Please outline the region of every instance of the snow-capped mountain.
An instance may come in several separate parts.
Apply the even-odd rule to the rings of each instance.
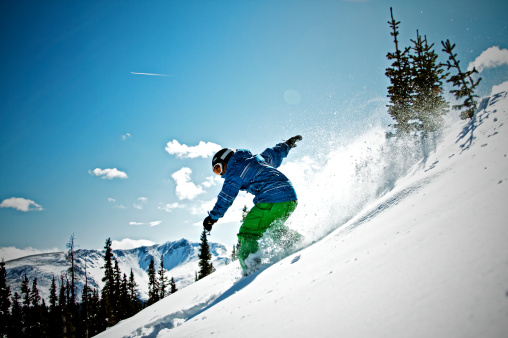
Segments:
[[[312,189],[300,186],[301,203],[290,224],[311,240],[300,250],[243,279],[237,261],[219,269],[215,273],[160,301],[102,333],[98,337],[341,337],[506,337],[508,332],[508,130],[508,93],[502,92],[483,99],[473,120],[452,122],[429,148],[416,157],[417,148],[400,140],[386,140],[374,131],[366,133],[346,147],[333,151],[306,179]],[[393,142],[402,144],[399,153],[384,151]],[[414,163],[402,172],[393,160]],[[347,208],[350,200],[361,208]],[[347,166],[353,167],[352,176],[347,176]]]
[[[199,270],[198,262],[199,244],[183,239],[178,241],[168,242],[160,245],[144,246],[127,250],[113,250],[114,255],[118,261],[121,271],[128,276],[132,268],[140,294],[141,299],[147,299],[148,287],[148,279],[147,270],[152,258],[158,271],[161,257],[164,257],[164,268],[168,271],[167,276],[174,278],[178,289],[184,288],[195,281],[195,272]],[[66,260],[66,252],[55,252],[24,257],[6,262],[7,281],[12,291],[20,293],[20,285],[26,274],[31,283],[36,276],[38,288],[42,297],[48,300],[49,292],[53,277],[58,281],[61,275],[66,273],[71,264]],[[104,271],[101,267],[104,265],[103,252],[98,250],[91,250],[79,249],[74,252],[77,276],[77,286],[78,296],[82,291],[85,280],[85,268],[89,286],[93,288],[102,288]],[[228,251],[223,244],[209,243],[213,266],[217,268],[230,262]]]

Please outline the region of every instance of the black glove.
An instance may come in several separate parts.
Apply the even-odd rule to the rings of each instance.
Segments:
[[[218,221],[213,219],[212,219],[210,215],[206,217],[203,222],[204,229],[209,232],[211,232],[213,224],[214,224]]]
[[[292,137],[286,141],[284,142],[291,148],[289,149],[296,147],[296,142],[302,140],[302,136],[301,135],[297,135]]]

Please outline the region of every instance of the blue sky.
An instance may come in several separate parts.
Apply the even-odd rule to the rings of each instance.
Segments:
[[[295,134],[303,134],[304,142],[288,156],[288,162],[315,154],[331,135],[353,135],[373,123],[387,125],[391,122],[385,112],[387,80],[384,73],[389,64],[385,56],[394,47],[388,24],[391,6],[400,25],[400,42],[408,47],[418,28],[440,50],[440,41],[450,39],[464,67],[495,45],[503,52],[508,48],[508,5],[507,1],[409,1],[405,0],[335,1],[247,1],[11,1],[1,5],[0,15],[2,55],[0,86],[0,203],[0,247],[13,250],[31,248],[35,250],[63,249],[72,233],[82,248],[103,248],[106,238],[144,240],[158,243],[183,238],[198,241],[202,229],[199,225],[220,189],[221,181],[212,177],[210,156],[218,147],[247,148],[257,153]],[[488,95],[492,87],[508,80],[507,65],[503,62],[485,67],[479,95]],[[233,245],[239,222],[233,221],[215,225],[211,240]],[[247,203],[252,198],[243,196],[238,204]]]

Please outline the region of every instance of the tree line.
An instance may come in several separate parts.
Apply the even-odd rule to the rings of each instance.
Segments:
[[[154,270],[153,258],[149,268],[149,298],[147,303],[140,300],[138,287],[131,268],[129,277],[120,270],[118,262],[113,253],[111,240],[107,238],[104,250],[104,276],[102,280],[104,284],[102,291],[89,285],[85,267],[85,282],[80,301],[76,296],[76,288],[75,239],[73,234],[67,246],[66,258],[70,266],[68,270],[57,278],[54,275],[50,286],[49,305],[40,295],[36,277],[31,282],[25,274],[20,290],[21,294],[17,292],[12,293],[6,279],[7,273],[3,259],[0,264],[0,337],[87,337],[95,335],[123,320],[132,316],[147,306],[152,304],[177,290],[174,278],[168,279],[162,258],[159,271]]]

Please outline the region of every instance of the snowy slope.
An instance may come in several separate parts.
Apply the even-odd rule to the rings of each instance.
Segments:
[[[168,297],[102,333],[100,337],[278,337],[508,337],[508,99],[505,91],[484,100],[473,122],[460,121],[453,123],[429,151],[423,151],[421,156],[413,156],[415,148],[408,144],[409,153],[403,155],[412,165],[402,170],[392,162],[385,162],[378,156],[365,156],[365,151],[358,151],[353,162],[358,172],[368,173],[346,189],[354,202],[349,204],[341,193],[327,193],[326,187],[318,193],[323,198],[315,203],[325,207],[317,214],[301,211],[291,224],[316,242],[248,277],[241,278],[238,262],[223,267],[210,276]],[[338,168],[330,158],[322,169],[312,174],[311,184],[318,186],[328,174],[329,181],[328,190],[334,190],[333,168]],[[372,145],[382,143],[377,154],[385,154],[388,140],[368,134],[356,141],[372,151]],[[366,159],[372,163],[363,170],[358,167]],[[363,206],[359,212],[351,206],[355,203]],[[341,153],[349,157],[348,149],[344,148]],[[304,207],[314,202],[303,201]],[[312,223],[312,217],[320,221]]]
[[[195,281],[195,272],[199,270],[198,262],[199,244],[184,239],[177,241],[167,242],[161,245],[145,246],[127,250],[112,250],[119,263],[120,270],[128,276],[132,268],[140,294],[141,299],[148,300],[148,280],[147,269],[153,257],[157,271],[160,266],[160,258],[164,255],[164,266],[168,273],[169,278],[174,277],[178,289],[182,289]],[[24,257],[6,262],[7,282],[13,292],[20,292],[21,283],[26,273],[31,284],[33,279],[37,276],[37,285],[42,297],[48,301],[50,288],[53,276],[58,281],[61,275],[66,273],[70,266],[65,257],[67,252],[57,252]],[[102,289],[104,273],[102,266],[104,265],[103,252],[96,250],[77,249],[75,257],[77,280],[77,293],[80,298],[85,281],[85,270],[90,287]],[[219,267],[230,262],[228,250],[224,245],[216,243],[209,243],[214,267]]]

